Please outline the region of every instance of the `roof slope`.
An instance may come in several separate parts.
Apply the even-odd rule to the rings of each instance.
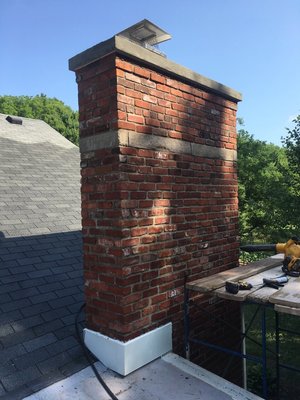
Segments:
[[[80,194],[79,153],[78,148],[42,121],[23,118],[23,125],[12,124],[6,121],[6,115],[0,114],[0,319],[0,397],[10,393],[14,400],[68,375],[85,366],[80,349],[74,336],[74,321],[75,315],[83,301],[82,254],[80,204]]]

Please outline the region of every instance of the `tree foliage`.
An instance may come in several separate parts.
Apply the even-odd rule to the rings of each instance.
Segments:
[[[282,142],[286,151],[290,167],[295,173],[299,174],[300,158],[300,115],[299,115],[292,121],[295,125],[293,129],[287,129],[287,133],[286,137],[282,138]]]
[[[285,241],[297,231],[298,218],[297,222],[290,211],[290,207],[293,197],[293,191],[290,185],[292,177],[292,173],[289,168],[288,161],[285,150],[278,146],[255,139],[245,130],[241,129],[238,133],[238,166],[239,188],[240,232],[242,242],[270,242]]]
[[[78,146],[78,112],[73,111],[70,107],[66,105],[61,101],[55,98],[48,98],[46,95],[42,94],[33,97],[27,96],[0,96],[0,113],[30,118],[40,119],[49,124],[53,128],[59,132],[69,140]]]
[[[289,204],[290,214],[294,214],[294,220],[298,227],[297,236],[300,236],[300,173],[299,175],[300,167],[300,114],[293,121],[294,125],[294,129],[287,129],[287,133],[286,137],[282,138],[282,141],[287,158],[289,171],[288,179],[290,190],[290,195]]]

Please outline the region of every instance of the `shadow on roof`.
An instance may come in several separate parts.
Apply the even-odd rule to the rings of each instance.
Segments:
[[[81,369],[87,365],[75,336],[74,320],[79,308],[84,301],[83,296],[82,239],[80,230],[71,232],[23,237],[6,238],[4,234],[0,231],[0,389],[0,397],[7,398],[19,399],[69,375]]]

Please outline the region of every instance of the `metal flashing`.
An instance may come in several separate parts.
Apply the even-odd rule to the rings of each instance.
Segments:
[[[169,352],[172,351],[172,323],[169,323],[146,333],[126,342],[122,342],[86,328],[84,330],[84,342],[89,349],[104,365],[123,376],[125,376],[143,366]]]
[[[171,39],[171,35],[166,32],[149,20],[145,19],[133,25],[117,34],[117,36],[122,36],[127,38],[130,40],[134,41],[143,45],[148,44],[152,46],[156,45],[164,41]]]

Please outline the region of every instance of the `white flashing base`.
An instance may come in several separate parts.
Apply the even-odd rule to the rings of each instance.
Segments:
[[[124,376],[128,375],[130,373],[172,350],[172,324],[170,323],[155,329],[127,342],[122,342],[88,329],[84,329],[84,340],[85,344],[88,348],[105,366],[118,373]]]

